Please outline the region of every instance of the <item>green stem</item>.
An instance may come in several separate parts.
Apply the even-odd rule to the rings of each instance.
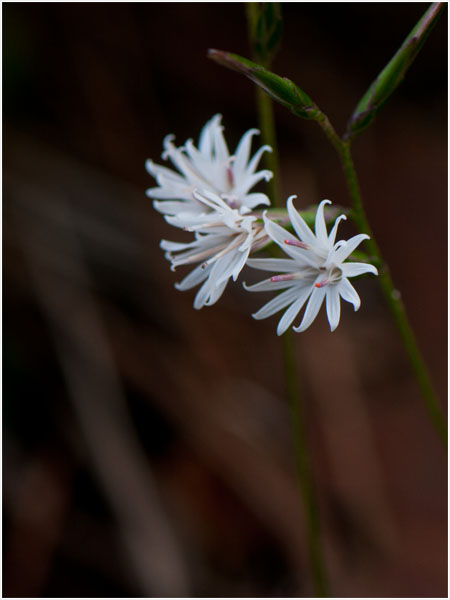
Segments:
[[[316,597],[329,597],[329,589],[321,543],[319,511],[309,456],[308,449],[304,410],[302,405],[295,365],[295,357],[293,345],[292,331],[288,330],[281,338],[283,353],[284,373],[288,400],[291,412],[295,451],[296,466],[300,490],[302,495],[305,514],[308,555]]]
[[[261,136],[261,141],[272,148],[272,152],[266,152],[264,157],[266,168],[273,172],[273,177],[268,183],[268,191],[271,202],[275,206],[280,206],[280,195],[278,187],[279,178],[278,155],[274,121],[273,104],[270,98],[261,88],[256,87],[258,120],[260,124]]]
[[[369,224],[363,205],[357,176],[350,150],[350,139],[344,141],[340,139],[326,116],[322,114],[317,120],[319,124],[337,151],[343,168],[352,201],[353,209],[352,217],[360,233],[366,233],[371,237],[365,243],[370,255],[374,257],[380,265],[379,272],[379,281],[383,292],[407,353],[418,384],[423,396],[430,417],[444,445],[447,446],[447,427],[425,363],[419,348],[412,328],[410,324],[399,292],[394,285],[387,264],[383,259],[378,245]]]
[[[268,191],[271,202],[274,206],[280,206],[280,195],[278,186],[279,178],[279,165],[274,116],[273,104],[270,98],[262,89],[256,86],[256,101],[258,117],[258,121],[260,125],[261,139],[264,145],[268,145],[272,148],[272,152],[266,152],[264,158],[266,168],[273,172],[273,177],[268,183]],[[246,2],[246,10],[250,42],[252,47],[252,55],[255,60],[258,59],[261,65],[265,68],[269,68],[271,60],[261,60],[261,57],[255,56],[254,45],[254,39],[259,11],[258,2]]]
[[[295,461],[300,491],[304,508],[307,540],[308,558],[316,597],[328,597],[328,584],[321,544],[319,510],[309,456],[304,415],[300,392],[292,339],[292,331],[288,331],[281,336],[283,365],[286,385],[287,400],[290,408],[295,450]],[[279,174],[278,157],[274,116],[272,99],[261,89],[257,87],[257,109],[262,141],[272,147],[272,153],[266,153],[266,165],[273,173],[273,177],[268,184],[271,203],[275,206],[280,206],[280,196],[278,188]],[[258,3],[248,2],[247,7],[247,16],[249,27],[249,36],[252,43],[258,12]],[[262,66],[269,67],[269,60]]]

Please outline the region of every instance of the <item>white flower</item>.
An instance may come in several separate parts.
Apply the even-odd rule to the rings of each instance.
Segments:
[[[288,329],[308,299],[303,318],[299,326],[292,328],[297,332],[305,331],[315,319],[325,298],[328,319],[331,331],[335,331],[340,319],[340,298],[352,303],[356,311],[360,306],[360,298],[348,278],[370,272],[377,275],[377,270],[372,264],[352,262],[344,262],[361,242],[370,237],[364,234],[359,234],[346,241],[335,242],[339,221],[346,218],[343,214],[337,218],[331,231],[328,236],[324,215],[324,205],[332,203],[328,200],[323,200],[318,206],[315,222],[315,235],[292,205],[293,195],[287,203],[290,220],[298,238],[264,216],[265,230],[272,240],[279,245],[290,258],[284,259],[248,259],[247,264],[254,268],[281,273],[252,286],[244,286],[250,291],[285,290],[262,307],[253,317],[257,319],[264,319],[288,307],[278,324],[277,332],[279,336]]]
[[[194,191],[193,196],[199,204],[211,211],[203,214],[202,218],[186,217],[183,222],[184,228],[195,233],[195,240],[189,243],[181,243],[162,240],[161,246],[166,252],[165,256],[172,262],[172,270],[181,265],[202,262],[175,287],[179,290],[188,290],[202,283],[194,302],[194,308],[199,309],[206,305],[212,305],[220,298],[230,278],[236,280],[246,261],[251,250],[264,244],[268,239],[262,224],[255,216],[241,215],[237,208],[232,208],[216,194],[206,191],[202,193]]]
[[[173,143],[174,135],[165,137],[163,159],[169,158],[179,172],[155,164],[150,160],[146,160],[146,169],[156,180],[159,186],[147,190],[146,195],[154,199],[154,208],[168,217],[167,221],[178,227],[183,227],[183,221],[187,215],[198,217],[210,210],[201,202],[194,197],[194,190],[212,192],[216,194],[233,209],[238,209],[240,214],[246,214],[259,205],[271,205],[268,197],[261,193],[248,193],[262,178],[267,181],[273,176],[272,172],[267,170],[255,171],[264,151],[271,151],[270,146],[262,146],[249,161],[252,136],[260,131],[252,128],[244,134],[237,147],[234,155],[230,156],[222,131],[221,115],[215,115],[204,127],[201,133],[197,150],[190,138],[183,147],[177,148]]]

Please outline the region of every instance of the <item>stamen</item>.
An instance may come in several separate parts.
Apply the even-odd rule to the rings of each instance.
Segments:
[[[232,169],[230,165],[228,165],[226,171],[227,175],[227,179],[230,187],[232,187],[234,184],[234,178]]]
[[[329,282],[329,281],[330,280],[326,279],[322,281],[321,282],[315,283],[315,287],[318,288],[322,288],[326,286]]]
[[[273,276],[270,279],[271,282],[277,282],[288,281],[292,280],[296,278],[296,275],[293,273],[287,273],[285,274],[284,274]]]
[[[309,245],[303,242],[297,241],[299,240],[293,240],[287,239],[283,241],[285,242],[284,243],[288,245],[298,247],[304,249],[309,249],[310,247]]]

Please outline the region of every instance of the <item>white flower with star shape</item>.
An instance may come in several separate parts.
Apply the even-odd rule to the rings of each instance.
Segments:
[[[174,271],[178,266],[200,262],[201,263],[179,283],[175,287],[183,291],[202,284],[195,298],[194,308],[199,309],[206,305],[212,305],[220,298],[230,278],[236,280],[247,260],[250,252],[268,242],[268,237],[264,230],[263,225],[255,216],[241,215],[236,208],[231,208],[219,195],[206,191],[201,192],[193,191],[194,198],[210,211],[198,217],[186,216],[183,220],[183,227],[188,231],[194,232],[195,240],[188,243],[181,243],[162,240],[160,247],[166,251],[165,257],[173,263],[171,267]]]
[[[147,190],[147,196],[154,199],[154,208],[164,214],[168,222],[177,227],[184,227],[184,222],[187,217],[200,217],[200,222],[204,214],[211,211],[195,197],[194,191],[215,193],[232,209],[237,209],[240,214],[247,214],[258,205],[270,205],[269,199],[264,193],[249,192],[261,179],[269,180],[273,174],[268,170],[255,171],[263,153],[272,149],[268,146],[262,146],[250,160],[250,148],[253,135],[260,132],[256,129],[250,129],[241,138],[234,155],[230,155],[223,133],[221,122],[221,115],[216,115],[203,127],[197,149],[190,138],[183,147],[176,147],[173,143],[174,135],[165,137],[163,158],[171,161],[179,172],[156,164],[150,160],[146,160],[146,169],[156,179],[158,186]]]
[[[251,286],[244,286],[249,291],[285,290],[270,301],[252,316],[256,319],[264,319],[287,307],[277,327],[277,334],[281,335],[289,328],[307,301],[304,317],[299,326],[292,329],[297,332],[303,332],[313,323],[325,299],[327,315],[331,331],[335,331],[340,319],[340,299],[350,302],[357,311],[360,306],[360,297],[348,279],[366,273],[379,274],[372,264],[345,261],[362,241],[370,237],[364,234],[359,234],[346,241],[335,242],[339,221],[346,218],[343,214],[337,218],[331,231],[328,235],[324,214],[324,205],[332,203],[328,200],[323,200],[318,206],[315,221],[315,234],[292,205],[295,196],[291,196],[287,203],[289,217],[297,237],[287,231],[264,215],[265,230],[268,235],[290,258],[249,259],[247,263],[250,267],[267,271],[276,271],[278,274]]]

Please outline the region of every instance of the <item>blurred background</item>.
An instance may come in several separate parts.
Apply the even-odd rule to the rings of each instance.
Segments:
[[[180,146],[189,136],[197,140],[202,126],[214,114],[221,113],[231,149],[248,128],[257,126],[252,83],[206,59],[209,46],[249,56],[244,3],[3,3],[3,270],[3,468],[3,595],[15,597],[246,596],[308,596],[313,593],[307,566],[303,516],[293,465],[290,421],[284,393],[280,340],[275,336],[277,317],[256,323],[250,316],[265,301],[262,295],[246,294],[239,282],[229,286],[218,304],[197,312],[192,307],[195,291],[180,293],[172,286],[186,271],[172,273],[159,247],[160,238],[181,239],[154,210],[144,191],[155,183],[143,168],[147,157],[161,164],[162,137],[173,132]],[[330,335],[324,309],[308,331],[294,337],[321,511],[326,559],[334,596],[405,597],[447,596],[447,458],[429,421],[407,359],[375,278],[365,277],[356,283],[363,305],[357,314],[346,303],[339,328]],[[447,392],[446,293],[447,153],[447,17],[444,13],[400,87],[373,124],[353,145],[369,218],[402,295],[442,404]],[[272,69],[294,81],[307,91],[342,133],[353,107],[427,7],[424,3],[283,3],[284,39]],[[318,127],[276,106],[283,197],[297,193],[299,209],[327,198],[347,207],[349,200],[337,157]],[[240,280],[259,279],[248,270]],[[347,223],[341,235],[354,233]]]

